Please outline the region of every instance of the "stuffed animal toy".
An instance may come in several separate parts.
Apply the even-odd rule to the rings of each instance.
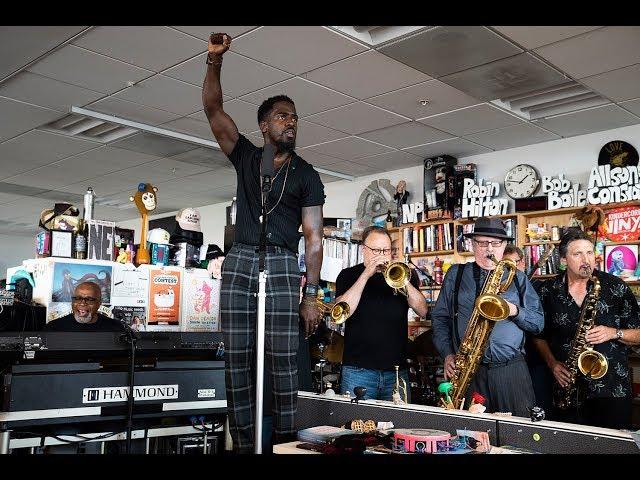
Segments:
[[[574,220],[580,225],[587,234],[601,238],[605,236],[607,232],[606,216],[601,207],[585,206],[582,210],[574,215]]]

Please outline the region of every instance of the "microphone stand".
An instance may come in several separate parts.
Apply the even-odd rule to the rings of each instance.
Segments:
[[[270,189],[270,182],[263,182],[262,189],[261,231],[259,249],[259,267],[257,317],[256,328],[256,413],[255,424],[254,453],[258,454],[262,454],[263,401],[264,375],[264,352],[265,322],[266,298],[266,286],[268,273],[265,269],[266,253],[267,196]]]
[[[130,353],[129,358],[130,362],[129,379],[129,389],[127,401],[127,416],[126,439],[126,453],[131,454],[132,421],[133,419],[134,393],[134,389],[135,385],[134,381],[135,369],[135,353],[137,341],[139,338],[139,333],[135,331],[122,320],[122,325],[125,332],[120,336],[120,340],[129,343],[130,347]]]

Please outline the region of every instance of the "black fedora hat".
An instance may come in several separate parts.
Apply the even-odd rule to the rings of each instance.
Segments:
[[[468,237],[479,236],[479,235],[509,240],[513,240],[514,238],[508,235],[501,219],[496,217],[478,217],[476,220],[473,232],[463,234],[464,237]]]

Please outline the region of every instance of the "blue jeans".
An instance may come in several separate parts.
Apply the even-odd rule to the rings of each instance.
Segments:
[[[396,382],[396,377],[395,370],[391,371],[368,369],[345,365],[342,366],[341,393],[349,392],[353,398],[355,396],[353,389],[358,386],[366,388],[366,393],[364,399],[392,400],[392,395]],[[408,373],[406,369],[399,370],[399,378],[405,380],[407,387],[407,398],[409,404],[411,399]],[[405,397],[402,389],[400,389],[401,397]]]

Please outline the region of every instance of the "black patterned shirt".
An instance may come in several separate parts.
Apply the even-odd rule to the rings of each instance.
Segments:
[[[566,273],[562,273],[556,277],[545,282],[539,289],[539,294],[545,315],[545,328],[539,336],[547,341],[556,360],[564,362],[568,358],[571,344],[576,332],[581,310],[569,293],[565,279]],[[597,313],[595,324],[624,329],[640,328],[639,311],[637,301],[627,284],[618,278],[605,272],[595,270],[594,273],[600,282],[601,290],[596,309]],[[605,376],[597,380],[586,379],[578,370],[578,379],[587,398],[630,397],[632,394],[628,364],[628,355],[630,347],[616,340],[612,340],[594,346],[594,349],[603,354],[608,360],[608,370]],[[587,288],[591,287],[590,280]]]

